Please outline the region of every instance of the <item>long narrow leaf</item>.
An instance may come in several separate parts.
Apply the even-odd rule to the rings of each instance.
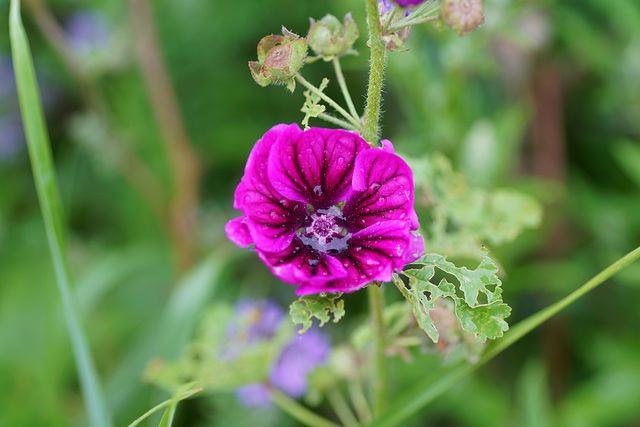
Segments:
[[[36,187],[58,285],[62,300],[64,313],[70,337],[84,399],[86,403],[91,425],[97,427],[109,426],[110,422],[98,377],[85,335],[80,322],[74,293],[71,287],[66,253],[65,234],[62,205],[50,148],[48,133],[45,125],[44,116],[27,37],[21,20],[19,0],[12,0],[10,12],[10,35],[13,61],[23,123]]]

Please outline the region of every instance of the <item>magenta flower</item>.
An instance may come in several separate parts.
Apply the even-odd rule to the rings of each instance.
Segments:
[[[402,7],[405,7],[417,5],[425,2],[430,0],[394,0],[396,4],[397,4]]]
[[[393,271],[419,258],[423,251],[423,239],[411,232],[419,227],[414,205],[412,172],[406,163],[394,153],[391,142],[383,140],[383,148],[371,148],[358,134],[342,130],[315,128],[303,131],[295,124],[289,125],[281,124],[273,127],[257,142],[249,156],[243,177],[235,192],[234,207],[245,214],[227,223],[225,229],[230,240],[242,247],[253,246],[261,259],[280,280],[298,286],[296,293],[300,295],[328,292],[353,292],[373,281],[390,281]]]

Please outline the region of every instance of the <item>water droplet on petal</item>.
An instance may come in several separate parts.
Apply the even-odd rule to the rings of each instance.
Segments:
[[[244,203],[250,203],[251,201],[251,196],[249,195],[245,195],[244,198]]]
[[[338,157],[337,162],[338,165],[340,165],[344,164],[345,160],[343,157]]]
[[[356,253],[360,253],[363,249],[363,247],[361,246],[356,246],[354,249],[354,250]]]
[[[377,205],[380,206],[384,206],[386,203],[386,197],[382,196],[376,202]]]
[[[270,215],[271,219],[274,220],[278,220],[280,219],[280,215],[275,212],[271,212]]]
[[[346,260],[343,261],[343,266],[346,268],[350,267],[351,265],[350,261]]]

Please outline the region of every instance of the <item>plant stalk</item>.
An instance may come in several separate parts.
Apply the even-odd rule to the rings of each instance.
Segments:
[[[310,427],[340,427],[340,426],[316,414],[281,392],[272,388],[271,391],[273,400],[276,405],[295,419]]]
[[[356,118],[360,117],[355,107],[349,91],[345,81],[340,62],[338,57],[334,57],[333,62],[335,74],[339,85],[350,112],[353,117]]]
[[[362,135],[365,140],[372,146],[378,146],[378,135],[383,83],[384,77],[385,57],[386,53],[385,44],[382,38],[382,29],[380,23],[380,18],[378,4],[378,0],[366,0],[366,5],[369,31],[370,59],[369,77],[367,99],[364,128]]]
[[[341,106],[311,83],[306,80],[299,74],[296,75],[296,80],[312,92],[320,97],[324,101],[332,107],[339,113],[349,121],[357,130],[360,130],[362,127],[359,121],[345,110]]]
[[[455,384],[475,371],[530,332],[578,299],[604,282],[616,273],[630,264],[640,258],[640,246],[609,266],[563,299],[519,322],[499,340],[494,342],[476,364],[462,363],[454,367],[434,381],[431,377],[404,393],[396,399],[396,403],[369,425],[377,427],[396,426],[451,388]]]

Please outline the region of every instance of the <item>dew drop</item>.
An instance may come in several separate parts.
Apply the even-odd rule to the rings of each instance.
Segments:
[[[279,220],[280,219],[280,215],[275,212],[272,211],[270,214],[271,219],[275,220]]]
[[[250,203],[251,201],[251,196],[249,195],[245,195],[244,198],[244,202],[246,203]]]
[[[356,246],[354,249],[354,250],[356,253],[360,253],[363,249],[363,247],[361,246]]]
[[[313,152],[311,148],[307,148],[306,151],[306,153],[311,154],[313,153],[311,152]]]
[[[384,206],[386,203],[386,197],[382,196],[376,202],[377,205],[380,206]]]
[[[343,266],[346,268],[350,267],[351,265],[350,261],[346,260],[343,261]]]
[[[338,157],[337,162],[338,165],[340,165],[344,164],[345,160],[343,157]]]

